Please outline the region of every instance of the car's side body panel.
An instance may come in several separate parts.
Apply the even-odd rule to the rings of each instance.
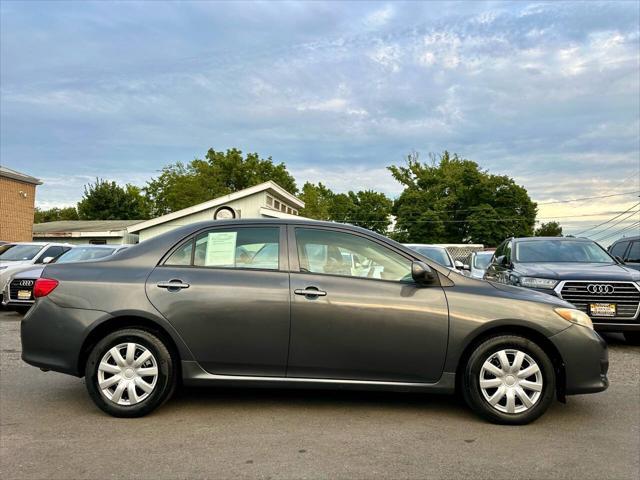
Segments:
[[[257,271],[208,268],[158,266],[147,281],[147,294],[152,303],[171,323],[191,349],[197,361],[210,373],[232,375],[262,375],[269,376],[285,374],[289,338],[289,273],[280,271]],[[156,284],[177,278],[190,286],[177,292],[165,288],[159,288]]]
[[[420,287],[414,284],[334,276],[291,273],[291,290],[313,287],[328,293],[322,297],[309,297],[293,294],[291,301],[291,342],[289,358],[288,376],[415,382],[435,382],[440,378],[446,352],[448,332],[448,308],[442,286]]]

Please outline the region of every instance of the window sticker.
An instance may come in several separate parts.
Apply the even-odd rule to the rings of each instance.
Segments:
[[[212,232],[208,234],[205,262],[205,266],[235,266],[235,252],[236,248],[237,232]]]

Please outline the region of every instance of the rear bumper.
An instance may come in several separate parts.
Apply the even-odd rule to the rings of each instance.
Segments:
[[[607,389],[609,385],[607,374],[609,365],[607,344],[595,331],[578,325],[572,326],[549,338],[561,354],[565,369],[566,378],[565,393],[569,395],[601,392]]]
[[[22,358],[26,363],[41,368],[78,376],[84,375],[79,368],[80,351],[90,326],[95,323],[109,316],[105,312],[94,310],[63,308],[46,298],[38,300],[22,320],[21,325]]]

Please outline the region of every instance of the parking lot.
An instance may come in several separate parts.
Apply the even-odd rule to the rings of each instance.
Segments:
[[[403,478],[550,478],[637,479],[639,475],[640,427],[640,347],[626,346],[619,336],[610,335],[610,388],[604,393],[570,398],[567,405],[556,403],[547,414],[533,424],[522,427],[495,426],[481,421],[455,398],[416,394],[236,389],[183,390],[157,412],[145,418],[130,420],[111,418],[98,410],[86,394],[83,380],[30,367],[20,360],[19,314],[0,312],[1,351],[0,364],[0,428],[1,468],[3,478],[204,478],[370,478],[374,477]]]

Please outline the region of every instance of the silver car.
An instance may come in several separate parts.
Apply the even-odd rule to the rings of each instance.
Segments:
[[[34,265],[20,269],[9,278],[4,289],[2,299],[2,305],[6,307],[12,307],[19,310],[23,309],[26,310],[34,303],[33,290],[36,279],[40,277],[44,268],[47,263],[60,263],[60,264],[77,262],[92,261],[113,255],[127,248],[130,245],[115,245],[111,246],[103,245],[79,245],[68,250],[57,258],[42,264]]]

